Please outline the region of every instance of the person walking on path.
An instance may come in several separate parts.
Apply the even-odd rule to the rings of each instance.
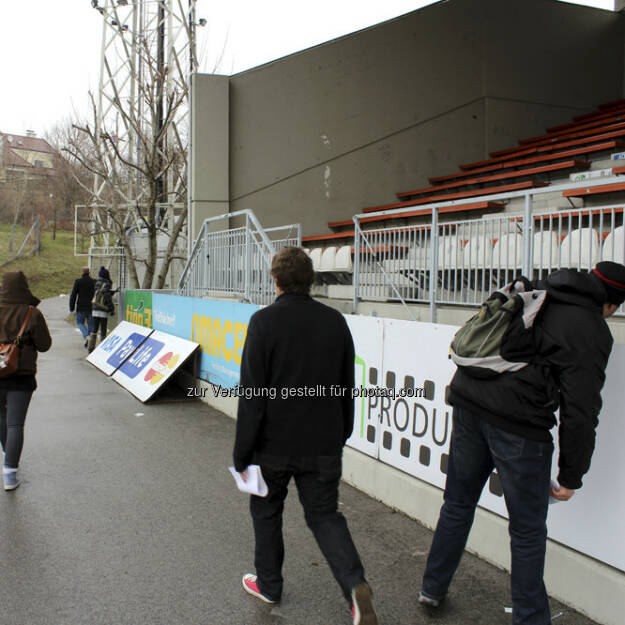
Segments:
[[[93,331],[92,326],[92,301],[94,294],[95,280],[89,276],[90,268],[86,266],[82,268],[82,276],[75,280],[70,296],[69,309],[72,314],[76,309],[76,323],[84,339],[84,346],[87,347],[89,335]]]
[[[43,314],[36,308],[40,300],[33,296],[29,289],[25,275],[20,271],[4,273],[2,281],[2,289],[0,293],[0,342],[5,343],[14,342],[30,310],[30,318],[18,343],[19,351],[17,370],[12,375],[0,378],[0,440],[4,454],[3,473],[4,490],[13,490],[20,485],[17,473],[24,440],[24,425],[27,411],[33,393],[36,388],[36,369],[37,353],[47,351],[51,345],[51,337]]]
[[[299,248],[285,248],[274,257],[271,270],[278,296],[273,304],[256,312],[250,320],[241,363],[241,385],[244,392],[240,395],[233,456],[235,469],[246,479],[245,469],[252,463],[259,465],[268,488],[267,497],[251,496],[250,507],[255,536],[255,574],[247,574],[242,578],[243,590],[267,603],[280,601],[283,587],[282,568],[284,556],[282,517],[288,483],[294,478],[306,520],[352,611],[352,622],[357,625],[377,625],[378,621],[362,564],[344,517],[338,510],[338,491],[342,468],[342,449],[352,432],[354,417],[352,391],[354,383],[354,349],[352,337],[344,317],[337,311],[313,300],[309,294],[314,277],[311,259]],[[267,397],[275,391],[275,399]]]
[[[582,486],[582,477],[589,469],[602,400],[600,395],[613,340],[606,321],[625,300],[625,265],[601,261],[590,274],[566,268],[555,272],[535,286],[547,291],[547,303],[534,324],[535,358],[524,368],[488,379],[480,379],[459,367],[451,382],[447,400],[453,407],[453,426],[444,501],[426,565],[419,602],[436,608],[444,598],[461,558],[473,520],[476,506],[486,481],[495,467],[501,480],[508,514],[511,552],[511,586],[514,625],[551,625],[549,602],[543,580],[547,531],[546,522],[549,496],[565,502]],[[559,472],[556,485],[550,485],[553,445],[550,430],[557,423],[554,413],[559,408]]]
[[[115,309],[112,298],[114,292],[112,290],[112,284],[109,271],[102,265],[99,271],[98,278],[95,284],[94,291],[94,296],[92,304],[92,316],[93,322],[88,344],[88,351],[91,352],[95,347],[98,330],[100,331],[100,335],[101,341],[105,339],[107,334],[107,327],[108,315],[112,315]]]

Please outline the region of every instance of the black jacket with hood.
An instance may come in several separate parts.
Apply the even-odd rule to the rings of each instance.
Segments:
[[[579,489],[582,484],[582,476],[588,471],[595,442],[595,432],[602,403],[600,393],[605,380],[605,371],[613,342],[612,336],[603,315],[603,305],[608,299],[602,283],[593,274],[564,269],[555,272],[535,286],[548,290],[548,302],[536,323],[534,333],[537,355],[534,362],[517,372],[502,374],[491,380],[477,379],[458,369],[450,385],[447,399],[451,405],[467,408],[494,426],[532,440],[551,441],[550,429],[556,424],[555,411],[560,408],[559,441],[560,449],[558,482],[568,489]]]

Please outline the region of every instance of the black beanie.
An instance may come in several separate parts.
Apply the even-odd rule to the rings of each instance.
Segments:
[[[608,303],[614,304],[620,306],[625,300],[625,265],[609,261],[605,261],[597,264],[595,269],[593,269],[593,274],[599,278],[606,290]]]

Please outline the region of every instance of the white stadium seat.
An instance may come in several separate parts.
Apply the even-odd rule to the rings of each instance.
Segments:
[[[625,263],[624,226],[620,226],[608,234],[604,242],[602,252],[602,260],[623,263]]]
[[[523,255],[523,238],[521,234],[515,233],[510,234],[502,234],[500,238],[495,242],[492,252],[492,264],[493,268],[516,269],[522,267]]]
[[[351,248],[350,244],[339,248],[336,253],[334,270],[339,272],[353,273],[353,266]]]
[[[438,251],[438,268],[441,270],[458,269],[461,265],[463,242],[455,235],[448,235],[439,238]]]
[[[334,271],[336,253],[338,249],[334,246],[331,246],[324,249],[321,256],[319,270],[317,271],[323,272]]]
[[[599,236],[597,231],[592,228],[583,228],[570,231],[561,243],[561,259],[560,266],[564,268],[589,269],[593,267],[599,259]]]
[[[558,266],[558,238],[556,232],[544,230],[534,233],[533,246],[533,263],[534,269],[549,269]]]
[[[416,268],[421,269],[430,269],[431,257],[430,247],[428,243],[426,246],[412,245],[409,250],[407,256],[407,267],[412,269]]]
[[[492,243],[491,239],[482,235],[470,238],[463,250],[463,269],[490,268],[492,261]]]
[[[321,248],[313,248],[310,252],[310,257],[313,264],[313,268],[316,272],[320,270],[321,260],[323,249]]]

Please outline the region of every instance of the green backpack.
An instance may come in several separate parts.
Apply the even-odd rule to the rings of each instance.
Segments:
[[[92,302],[92,306],[96,308],[97,310],[108,311],[108,306],[106,301],[105,290],[105,284],[103,283],[95,292]]]
[[[547,301],[547,290],[534,290],[526,278],[521,277],[494,292],[482,305],[480,312],[467,321],[454,336],[450,349],[450,357],[458,367],[473,377],[484,379],[493,378],[503,373],[517,371],[527,366],[535,358],[536,352],[533,329],[535,321]]]

